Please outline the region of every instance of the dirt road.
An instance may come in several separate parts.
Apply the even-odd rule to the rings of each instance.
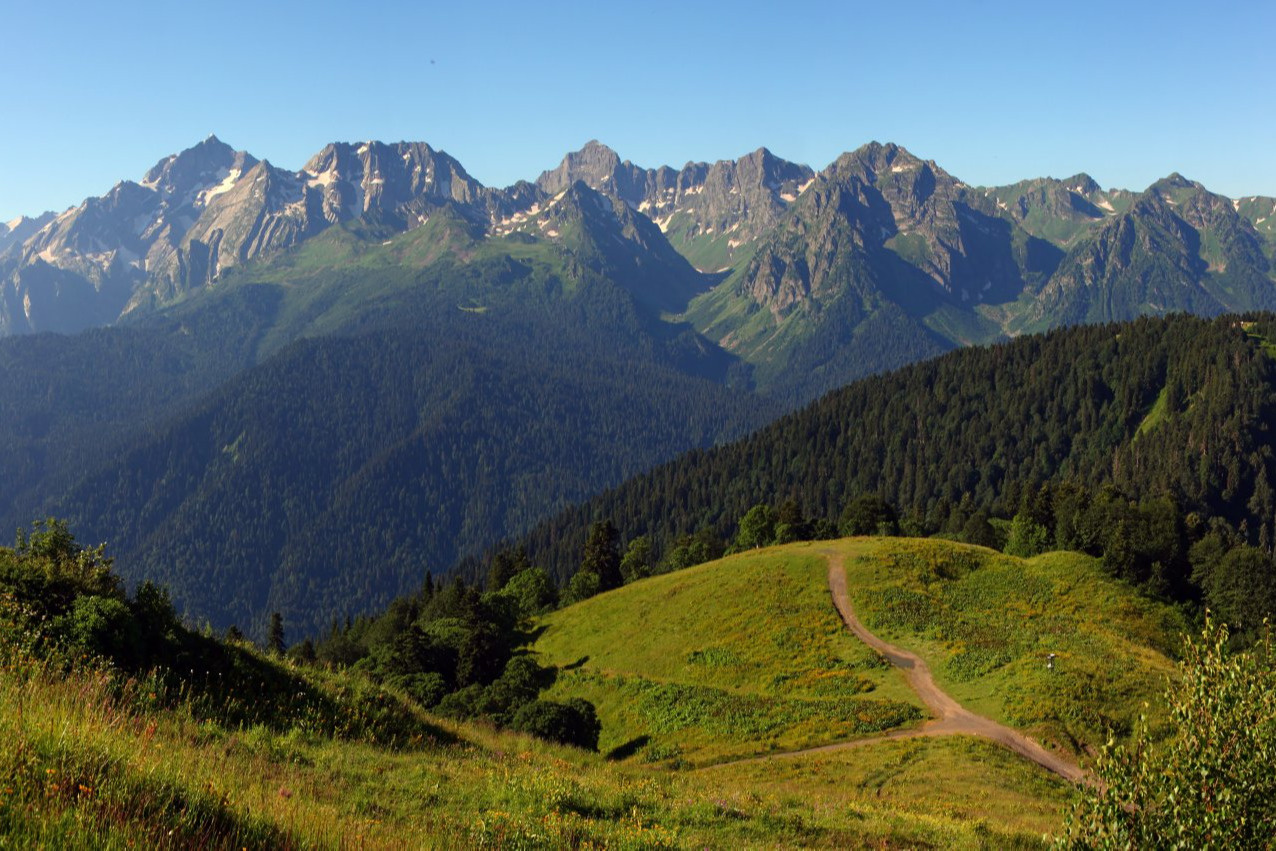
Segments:
[[[753,762],[851,749],[890,740],[929,736],[972,735],[991,740],[1074,783],[1085,782],[1089,776],[1078,765],[1062,756],[1046,750],[1035,741],[1012,729],[966,709],[936,684],[924,660],[912,653],[885,642],[866,629],[856,616],[850,603],[842,554],[826,550],[822,553],[828,558],[828,582],[834,604],[846,626],[862,641],[881,654],[904,673],[907,682],[935,717],[917,728],[841,743],[741,760],[736,762]]]

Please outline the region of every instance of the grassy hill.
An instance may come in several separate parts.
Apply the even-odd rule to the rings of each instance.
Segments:
[[[599,749],[634,765],[709,766],[697,776],[781,795],[886,800],[902,811],[990,820],[1030,836],[1058,830],[1069,789],[1046,772],[986,742],[962,737],[882,741],[847,750],[740,763],[734,759],[866,737],[885,730],[916,726],[926,714],[901,677],[847,631],[833,611],[827,588],[827,553],[842,554],[856,612],[877,635],[924,657],[940,685],[968,708],[1025,731],[1051,748],[1079,755],[1083,764],[1111,731],[1124,736],[1147,700],[1154,703],[1172,666],[1167,654],[1185,625],[1174,608],[1147,600],[1103,572],[1099,560],[1072,553],[1052,553],[1026,560],[944,540],[862,538],[771,547],[639,582],[549,615],[535,647],[543,660],[564,667],[550,694],[557,700],[581,696],[595,702],[604,726]],[[1055,669],[1046,669],[1046,653],[1056,653]]]
[[[356,674],[327,674],[257,659],[331,698],[346,723],[339,733],[321,731],[296,715],[279,714],[262,723],[237,725],[209,717],[197,700],[154,694],[149,682],[128,681],[94,666],[65,667],[21,652],[6,639],[0,671],[0,843],[8,847],[398,848],[405,847],[547,848],[568,847],[662,848],[743,846],[878,847],[884,842],[912,847],[1034,847],[1062,792],[1001,754],[979,744],[902,743],[873,764],[823,761],[760,779],[756,768],[712,777],[609,762],[599,755],[477,725],[454,723],[423,714],[397,693],[372,687]],[[1009,789],[993,801],[947,795],[925,804],[926,775],[935,765],[969,773],[993,770]],[[409,737],[386,736],[388,720]],[[827,765],[837,768],[837,783],[821,775]],[[1030,818],[1005,816],[1027,808]]]
[[[924,717],[922,705],[879,656],[847,633],[828,600],[825,560],[807,545],[743,555],[647,580],[591,599],[548,616],[536,647],[545,662],[565,668],[550,695],[586,697],[597,706],[604,726],[599,749],[625,753],[642,749],[644,761],[697,765],[761,753],[815,746],[917,723]]]
[[[1074,793],[1068,785],[1000,747],[965,737],[881,741],[853,749],[739,762],[731,758],[854,738],[920,722],[924,712],[895,672],[850,636],[834,615],[827,591],[827,552],[842,553],[859,615],[875,630],[923,654],[944,686],[967,704],[1046,738],[1084,748],[1094,725],[1107,718],[1118,727],[1170,667],[1161,651],[1180,624],[1168,611],[1104,576],[1094,560],[1060,552],[1026,561],[947,541],[874,538],[799,544],[756,551],[623,587],[546,617],[535,650],[563,668],[547,698],[583,696],[596,701],[605,730],[601,755],[425,713],[400,691],[375,684],[358,671],[332,672],[288,663],[240,644],[191,635],[176,641],[198,669],[135,673],[66,653],[35,634],[17,596],[0,596],[0,844],[63,847],[616,847],[620,848],[753,846],[1036,848],[1062,825],[1062,809]],[[54,627],[115,640],[94,617],[111,609],[96,596],[72,607],[73,620]],[[1047,647],[1060,655],[1053,681],[1043,673],[1038,654]]]
[[[1075,553],[1053,552],[1030,559],[1013,558],[988,549],[934,540],[860,539],[837,544],[844,556],[851,601],[867,627],[877,635],[924,657],[942,688],[972,710],[1026,731],[1046,742],[1085,754],[1103,744],[1110,730],[1121,736],[1128,734],[1146,702],[1157,704],[1180,634],[1188,628],[1179,610],[1147,599],[1104,573],[1100,560]],[[1050,653],[1055,653],[1054,669],[1046,667]]]
[[[1145,702],[1159,693],[1171,665],[1168,656],[1186,625],[1176,609],[1150,601],[1103,573],[1099,560],[1074,553],[1052,553],[1027,560],[945,540],[864,538],[835,542],[807,542],[751,552],[626,586],[550,615],[535,646],[543,661],[565,668],[553,689],[559,697],[583,696],[597,704],[604,726],[599,748],[652,761],[700,765],[751,755],[817,746],[917,724],[926,714],[897,673],[845,629],[828,600],[826,552],[843,553],[852,602],[864,623],[879,636],[924,657],[943,688],[971,709],[1069,750],[1084,752],[1103,743],[1109,729],[1125,734]],[[1056,653],[1055,669],[1046,669],[1047,654]]]

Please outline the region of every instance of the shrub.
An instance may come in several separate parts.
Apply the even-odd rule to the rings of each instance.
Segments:
[[[1132,848],[1267,848],[1276,832],[1276,775],[1270,769],[1276,757],[1276,680],[1267,646],[1237,654],[1230,653],[1228,629],[1207,620],[1200,642],[1185,640],[1182,677],[1168,687],[1165,697],[1170,707],[1172,734],[1159,744],[1151,743],[1146,720],[1141,720],[1129,746],[1105,746],[1096,765],[1097,779],[1068,816],[1067,834],[1059,843],[1065,847]]]
[[[593,704],[578,698],[574,698],[563,704],[542,700],[536,700],[526,704],[514,715],[512,728],[541,738],[590,750],[597,750],[601,726]]]
[[[131,663],[138,654],[140,631],[129,607],[122,601],[114,598],[95,596],[81,596],[74,599],[70,611],[54,624],[72,646],[101,657]]]
[[[567,605],[582,601],[596,595],[600,589],[600,583],[598,575],[592,572],[581,570],[572,577],[564,593],[562,602]]]

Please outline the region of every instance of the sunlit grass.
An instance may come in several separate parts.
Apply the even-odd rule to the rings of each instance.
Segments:
[[[897,539],[888,543],[866,540],[842,543],[851,599],[862,621],[880,636],[924,657],[941,686],[970,708],[1074,751],[1087,752],[1105,742],[1109,734],[1126,735],[1147,702],[1154,707],[1173,664],[1168,657],[1186,626],[1180,613],[1169,605],[1153,602],[1105,574],[1098,559],[1074,553],[1055,552],[1024,560],[980,548],[946,542]]]
[[[882,659],[847,633],[833,609],[827,592],[827,562],[808,543],[735,556],[718,562],[643,581],[550,615],[535,646],[545,662],[567,667],[550,694],[585,697],[595,703],[603,723],[601,750],[630,747],[648,760],[697,765],[739,756],[820,745],[919,722],[925,716],[919,701]]]
[[[611,758],[473,724],[442,721],[355,673],[280,667],[276,682],[295,684],[295,699],[273,695],[272,712],[257,719],[245,710],[264,696],[249,683],[213,700],[208,689],[153,676],[131,680],[88,659],[68,660],[11,625],[0,645],[0,845],[18,847],[370,847],[908,847],[981,848],[1036,847],[1059,828],[1072,789],[1040,768],[988,743],[961,737],[880,742],[848,750],[716,765],[693,772],[687,766],[863,735],[877,723],[913,723],[921,714],[899,676],[846,632],[829,604],[823,548],[843,548],[853,602],[870,628],[926,657],[941,684],[973,708],[1067,745],[1084,743],[1097,723],[1124,717],[1169,667],[1163,652],[1180,622],[1169,608],[1141,599],[1084,557],[1056,553],[1025,561],[949,542],[864,539],[761,550],[629,586],[550,616],[537,647],[543,658],[566,665],[556,692],[596,697],[605,721],[604,748],[629,745]],[[245,649],[244,671],[283,665]],[[909,712],[909,720],[873,713],[887,705]],[[1057,668],[1047,672],[1042,651],[1056,652]]]
[[[600,756],[478,726],[440,723],[456,741],[396,750],[371,744],[255,727],[232,730],[193,716],[187,707],[144,709],[112,674],[85,668],[66,673],[34,660],[11,660],[0,673],[0,844],[17,847],[393,848],[406,847],[605,847],[628,848],[755,846],[877,847],[883,842],[969,848],[1034,842],[1032,831],[968,821],[956,810],[900,809],[894,801],[878,802],[881,786],[855,784],[822,792],[809,781],[824,772],[824,762],[770,786],[735,766],[719,779],[607,763]]]

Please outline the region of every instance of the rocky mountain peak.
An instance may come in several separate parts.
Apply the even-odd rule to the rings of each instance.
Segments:
[[[206,140],[160,161],[146,173],[141,182],[142,186],[157,192],[166,199],[192,200],[200,191],[220,184],[233,172],[241,174],[254,166],[258,160],[245,152],[237,151],[211,134]]]
[[[1086,173],[1082,172],[1065,179],[1063,183],[1068,189],[1068,190],[1087,197],[1102,192],[1102,188],[1091,176]]]
[[[903,182],[912,183],[919,179],[928,183],[934,183],[936,177],[941,177],[943,183],[956,183],[953,179],[932,163],[923,161],[904,148],[893,143],[882,144],[875,141],[838,157],[822,174],[831,181],[841,181],[856,179],[872,186],[885,176],[897,183]]]
[[[1201,185],[1189,179],[1177,172],[1174,172],[1169,175],[1157,181],[1148,188],[1160,191],[1182,189],[1202,188]]]
[[[580,180],[595,188],[609,188],[614,192],[625,190],[627,194],[633,195],[633,184],[643,182],[636,179],[636,172],[643,171],[627,161],[622,163],[615,151],[595,140],[590,140],[578,151],[567,154],[556,169],[543,172],[535,182],[545,193],[556,194],[575,181]]]
[[[20,216],[0,225],[0,257],[10,251],[18,248],[55,218],[55,214],[50,211],[36,217]]]

